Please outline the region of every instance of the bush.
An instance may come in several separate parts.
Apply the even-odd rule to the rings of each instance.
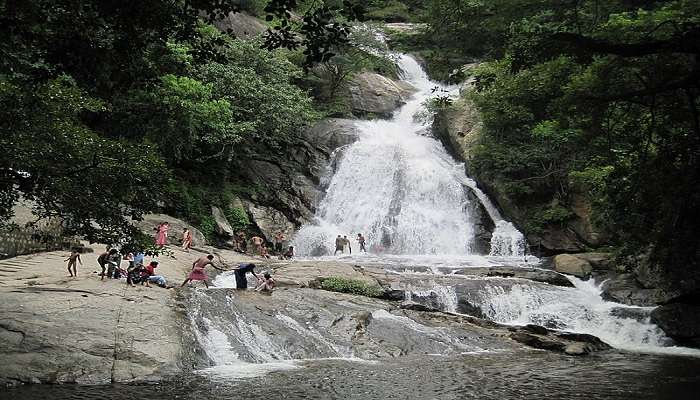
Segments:
[[[321,288],[330,291],[360,295],[370,297],[381,297],[383,294],[383,290],[378,286],[369,284],[360,280],[338,277],[331,277],[323,280],[321,283]]]

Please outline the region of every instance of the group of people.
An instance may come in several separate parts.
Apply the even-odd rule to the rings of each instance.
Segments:
[[[167,285],[167,281],[165,277],[156,273],[156,269],[160,263],[155,259],[146,264],[145,261],[145,254],[140,252],[135,254],[131,253],[123,255],[115,248],[107,246],[106,250],[98,256],[97,261],[101,269],[101,280],[107,279],[119,279],[125,276],[127,284],[133,286],[140,283],[150,288],[150,283],[154,283],[159,286],[165,288],[173,287]],[[127,261],[128,265],[125,270],[122,266],[122,261]],[[69,258],[69,273],[70,271],[70,256]]]
[[[256,274],[255,269],[256,265],[252,263],[242,263],[233,268],[236,284],[236,288],[243,290],[247,289],[247,274],[251,272],[257,281],[256,291],[267,291],[271,292],[275,286],[275,282],[269,273],[265,272],[262,277]],[[182,287],[193,281],[202,281],[207,288],[209,287],[207,280],[207,275],[204,268],[209,265],[222,272],[226,270],[216,266],[213,262],[214,257],[211,253],[193,262],[192,269],[190,273],[181,286]]]
[[[335,241],[335,248],[334,254],[335,256],[338,252],[345,253],[347,249],[347,251],[352,255],[352,250],[351,243],[347,236],[338,235]],[[366,241],[364,237],[361,233],[358,233],[356,239],[358,243],[361,252],[367,252],[365,247]]]
[[[168,241],[170,225],[167,221],[161,223],[156,227],[154,228],[155,232],[155,242],[156,246],[161,248],[166,246]],[[191,231],[187,228],[183,228],[181,240],[181,244],[182,250],[188,252],[191,248],[193,239]]]
[[[152,260],[148,264],[144,263],[145,257],[144,253],[121,255],[115,247],[107,246],[106,250],[98,256],[97,261],[101,269],[101,280],[107,279],[115,279],[126,278],[127,284],[133,287],[137,284],[145,284],[148,288],[152,282],[163,288],[171,288],[174,286],[168,286],[166,277],[156,273],[156,269],[160,263],[156,260]],[[256,274],[255,269],[256,265],[251,263],[243,263],[233,268],[237,289],[247,289],[247,273],[252,273],[257,280],[256,291],[272,291],[275,286],[275,281],[267,271],[262,277]],[[191,272],[181,285],[183,287],[192,281],[202,281],[207,288],[209,287],[205,267],[209,265],[220,271],[226,271],[213,263],[214,255],[208,254],[193,262]],[[82,265],[79,249],[73,248],[69,257],[64,260],[68,262],[68,271],[71,277],[77,277],[77,264]],[[122,261],[129,261],[126,269],[122,268]]]
[[[286,238],[282,231],[277,231],[273,237],[273,252],[281,259],[292,259],[294,256],[294,247],[289,245],[285,251],[284,245]],[[250,238],[250,242],[253,246],[253,254],[270,259],[271,257],[270,251],[264,238],[257,235],[255,235]],[[234,243],[234,250],[243,253],[248,253],[248,242],[245,234],[242,230],[235,234]]]

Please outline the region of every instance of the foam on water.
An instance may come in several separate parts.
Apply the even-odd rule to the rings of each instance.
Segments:
[[[700,350],[675,347],[659,327],[651,323],[648,317],[642,320],[621,317],[613,314],[614,309],[632,309],[650,311],[654,308],[635,307],[603,300],[601,296],[601,287],[592,280],[584,281],[574,277],[568,277],[576,287],[570,288],[540,285],[522,284],[513,285],[509,290],[501,286],[488,285],[471,299],[475,304],[479,304],[484,314],[494,321],[515,325],[535,324],[561,330],[591,334],[598,337],[615,348],[640,352],[651,352],[677,354],[700,355]]]

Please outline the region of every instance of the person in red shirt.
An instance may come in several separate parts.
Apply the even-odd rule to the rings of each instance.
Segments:
[[[150,264],[146,268],[146,272],[148,276],[146,280],[146,286],[150,287],[149,282],[155,283],[161,287],[166,287],[166,279],[160,275],[156,275],[155,270],[158,265],[158,261],[151,261]]]

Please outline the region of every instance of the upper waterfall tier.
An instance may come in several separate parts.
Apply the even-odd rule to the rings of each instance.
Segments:
[[[454,95],[457,89],[430,81],[416,60],[406,55],[399,55],[398,60],[403,80],[416,88],[418,92],[389,120],[357,121],[359,136],[357,141],[338,151],[335,170],[323,199],[318,207],[316,224],[303,227],[294,240],[299,255],[330,255],[336,235],[348,235],[353,239],[360,232],[366,237],[368,250],[372,252],[399,254],[473,254],[475,246],[477,204],[473,204],[468,193],[472,188],[462,166],[449,155],[439,141],[430,136],[428,123],[418,117],[427,102],[436,92],[442,95]],[[499,249],[517,248],[512,253],[499,255],[518,255],[524,243],[520,234],[516,246],[498,245]],[[496,209],[490,204],[486,204],[486,210]],[[502,240],[511,236],[495,235]],[[497,212],[495,218],[496,222],[501,219]]]

